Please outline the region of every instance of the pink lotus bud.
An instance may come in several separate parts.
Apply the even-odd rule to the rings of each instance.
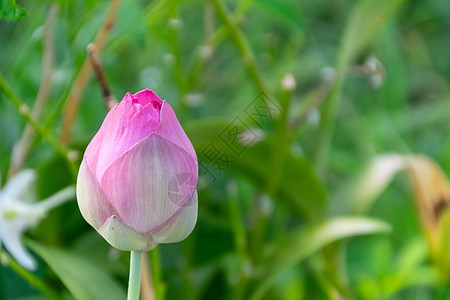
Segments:
[[[160,243],[171,243],[183,240],[193,231],[197,217],[197,192],[195,188],[198,177],[198,165],[195,150],[179,123],[173,110],[166,101],[162,101],[153,91],[147,89],[132,95],[128,92],[121,102],[108,113],[100,129],[87,147],[79,171],[77,185],[77,197],[79,208],[86,221],[98,231],[112,246],[125,251],[148,251]]]

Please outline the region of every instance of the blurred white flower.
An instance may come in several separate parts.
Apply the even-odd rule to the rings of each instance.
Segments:
[[[293,75],[294,74],[288,73],[283,78],[281,84],[282,88],[287,91],[291,91],[295,90],[297,83],[296,85],[296,81]]]
[[[239,143],[244,146],[249,147],[247,146],[252,146],[260,142],[266,138],[266,134],[265,133],[262,129],[255,127],[251,127],[239,133],[237,138]]]
[[[75,197],[75,190],[74,186],[70,186],[61,190],[50,197],[42,201],[36,202],[36,196],[34,192],[34,187],[36,179],[36,173],[32,170],[23,170],[10,179],[0,192],[0,242],[17,261],[21,266],[33,271],[36,267],[36,263],[32,256],[28,253],[23,244],[22,239],[23,234],[28,228],[36,226],[40,220],[44,218],[49,210]]]
[[[328,67],[324,67],[320,70],[322,79],[324,81],[330,81],[334,80],[336,75],[336,71],[333,67],[327,66]]]
[[[387,75],[386,69],[385,69],[383,65],[376,57],[372,56],[370,56],[365,60],[364,64],[368,78],[370,86],[374,89],[378,89],[385,82]]]

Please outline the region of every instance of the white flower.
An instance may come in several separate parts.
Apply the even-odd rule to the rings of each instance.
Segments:
[[[36,196],[33,189],[36,179],[36,173],[32,170],[23,170],[10,179],[0,192],[0,246],[3,245],[17,261],[24,267],[33,271],[36,267],[36,262],[25,248],[22,241],[22,237],[24,233],[28,228],[36,226],[40,220],[44,218],[49,210],[75,197],[75,191],[74,186],[70,186],[61,190],[50,197],[42,201],[36,202]]]

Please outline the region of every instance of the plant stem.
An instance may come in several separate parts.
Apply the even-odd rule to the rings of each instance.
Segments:
[[[70,140],[72,131],[72,127],[75,121],[82,95],[88,82],[92,67],[88,57],[87,56],[72,86],[67,99],[62,123],[62,127],[60,135],[60,139],[63,144],[68,144]],[[112,0],[102,26],[96,36],[94,43],[100,53],[107,40],[108,35],[112,27],[119,8],[120,0]]]
[[[108,84],[106,78],[104,71],[101,65],[99,57],[97,48],[96,48],[95,44],[89,44],[87,47],[88,56],[90,60],[92,66],[97,77],[98,82],[103,95],[105,107],[108,113],[117,103],[117,101],[113,95],[111,95],[110,89]]]
[[[256,222],[253,238],[252,248],[253,252],[253,260],[255,264],[258,264],[261,258],[264,241],[266,237],[270,214],[262,207],[266,207],[264,201],[272,202],[276,195],[280,185],[286,156],[289,150],[291,140],[287,126],[287,116],[292,96],[292,91],[282,89],[280,96],[280,103],[282,114],[280,118],[274,120],[274,123],[276,135],[275,137],[276,141],[272,150],[272,156],[268,163],[271,165],[270,170],[271,170],[267,177],[266,190],[267,197],[262,196],[257,198],[258,203],[257,205],[259,212]]]
[[[131,251],[130,258],[130,270],[128,290],[127,300],[139,300],[140,285],[141,275],[141,270],[142,252],[135,251]]]
[[[253,80],[255,84],[258,91],[267,91],[263,78],[259,68],[254,54],[251,48],[249,41],[236,24],[233,18],[231,13],[225,5],[222,0],[212,0],[220,17],[228,29],[235,44],[238,49],[242,59],[247,68],[248,73]]]
[[[31,114],[34,119],[38,121],[40,118],[44,109],[50,90],[53,71],[54,59],[53,34],[53,30],[58,10],[58,4],[54,3],[51,8],[49,13],[45,27],[44,40],[43,46],[44,50],[43,59],[43,65],[42,80]],[[9,179],[18,172],[19,172],[23,165],[31,147],[34,135],[34,130],[28,123],[19,141],[12,154],[10,166],[7,178]]]
[[[34,119],[29,110],[28,106],[21,102],[18,97],[14,94],[12,90],[6,82],[0,72],[0,89],[7,97],[15,105],[19,112],[28,124],[44,139],[52,146],[54,147],[56,151],[60,154],[67,164],[72,175],[75,180],[76,177],[77,169],[74,163],[69,159],[68,155],[68,151],[63,145],[59,143],[57,139],[46,130]]]
[[[165,292],[165,288],[164,284],[162,280],[162,275],[158,247],[156,247],[149,252],[150,260],[150,266],[153,284],[153,287],[155,295],[155,299],[158,300],[162,300],[166,297],[164,296]]]
[[[155,292],[153,286],[153,280],[150,271],[149,261],[148,254],[146,254],[142,256],[142,260],[141,281],[141,297],[142,299],[151,300],[155,300]]]

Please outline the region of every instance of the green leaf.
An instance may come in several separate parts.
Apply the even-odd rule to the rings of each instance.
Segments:
[[[450,268],[450,209],[446,209],[441,216],[439,221],[440,241],[441,248],[439,254],[440,252],[440,257],[437,263],[441,272],[441,280],[444,282],[449,280]]]
[[[18,5],[15,0],[0,0],[0,19],[4,19],[10,21],[12,20],[17,21],[27,16],[27,11]]]
[[[296,216],[312,219],[322,217],[325,208],[326,198],[325,187],[316,175],[312,165],[306,157],[302,156],[295,156],[290,153],[288,153],[285,159],[279,187],[274,197],[277,200],[283,201]],[[272,172],[270,164],[266,160],[272,156],[272,152],[275,148],[276,138],[270,137],[262,142],[250,147],[243,152],[242,156],[237,159],[235,164],[231,165],[231,171],[242,175],[249,178],[263,191],[267,192],[267,182],[271,180]]]
[[[390,0],[386,1],[372,0],[364,0],[356,3],[349,17],[349,20],[345,29],[343,39],[339,53],[338,64],[339,71],[343,72],[345,68],[355,56],[357,54],[372,41],[373,41],[375,36],[386,26],[395,15],[405,0]]]
[[[191,140],[196,150],[200,160],[204,158],[202,154],[208,145],[212,144],[219,149],[219,151],[227,156],[231,162],[228,167],[224,170],[247,178],[261,190],[266,191],[268,182],[273,174],[269,164],[267,163],[267,159],[272,156],[272,152],[276,146],[276,140],[272,135],[255,145],[246,147],[241,145],[239,149],[236,145],[229,146],[221,137],[229,124],[236,120],[211,120],[200,120],[187,123],[183,127]],[[322,216],[325,207],[326,199],[326,191],[322,182],[318,179],[310,162],[306,157],[288,153],[285,159],[279,187],[274,196],[275,200],[279,200],[285,203],[289,208],[292,213],[300,217],[315,218]],[[237,148],[239,153],[234,152]]]
[[[264,262],[259,269],[255,270],[254,287],[250,299],[261,299],[264,295],[277,281],[282,273],[287,269],[295,266],[325,246],[339,240],[355,236],[380,233],[387,233],[391,231],[390,225],[382,221],[370,218],[360,217],[340,217],[324,222],[294,231],[266,248],[265,258]]]
[[[122,2],[117,18],[117,28],[124,31],[119,33],[122,35],[126,34],[130,36],[136,44],[143,48],[145,43],[145,26],[143,12],[143,8],[138,1],[128,1]]]
[[[37,243],[32,241],[27,241],[27,245],[41,257],[45,261],[61,280],[70,292],[76,299],[91,300],[114,299],[125,299],[125,292],[108,274],[91,262],[64,250],[60,249],[52,248]]]
[[[290,25],[297,26],[302,22],[302,15],[299,10],[295,7],[293,3],[288,1],[282,1],[262,0],[258,0],[254,2],[267,12],[272,18],[277,17],[282,20],[290,22]]]

